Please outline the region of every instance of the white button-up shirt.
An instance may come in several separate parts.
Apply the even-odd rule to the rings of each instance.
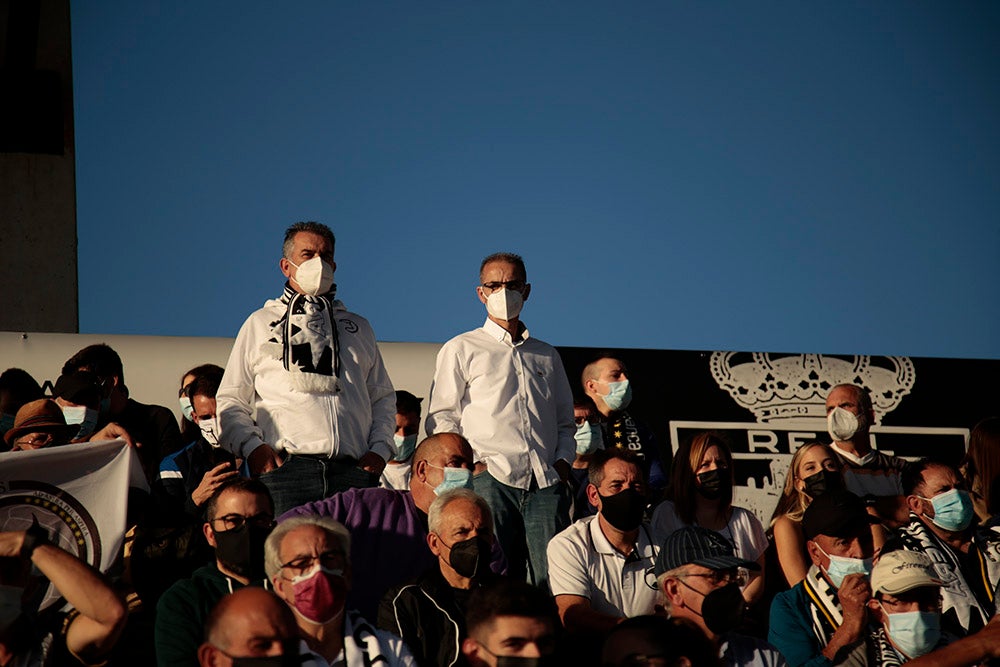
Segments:
[[[637,543],[632,553],[627,557],[613,547],[604,534],[596,515],[579,520],[553,538],[547,547],[549,585],[554,596],[569,594],[589,599],[593,611],[619,617],[631,617],[653,613],[659,595],[653,573],[653,568],[660,549],[652,543],[649,525],[640,525]]]
[[[569,383],[558,352],[552,346],[529,336],[526,329],[518,341],[514,341],[508,332],[488,318],[483,327],[460,335],[447,342],[439,351],[426,422],[426,433],[458,432],[470,441],[477,462],[485,462],[491,475],[500,482],[517,488],[529,489],[533,478],[541,489],[559,482],[559,475],[552,466],[559,458],[571,462],[575,456],[573,401]]]

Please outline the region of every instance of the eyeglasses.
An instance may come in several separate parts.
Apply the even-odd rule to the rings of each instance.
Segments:
[[[526,286],[526,282],[522,280],[511,280],[509,281],[496,281],[484,283],[480,286],[488,293],[493,293],[501,288],[505,288],[512,291],[522,292]]]
[[[714,586],[727,585],[731,583],[735,583],[740,586],[745,586],[748,581],[749,577],[746,571],[741,569],[734,570],[722,570],[718,571],[714,570],[708,573],[689,573],[678,575],[678,578],[693,577],[697,577],[705,579]]]
[[[237,514],[230,514],[210,520],[213,530],[219,532],[223,532],[233,530],[238,530],[248,523],[256,527],[265,529],[274,527],[275,523],[273,515],[265,512],[249,517]]]
[[[35,449],[44,447],[50,444],[54,441],[54,435],[50,433],[36,433],[15,440],[14,445],[22,449]]]
[[[323,553],[318,556],[306,556],[298,557],[281,565],[281,569],[289,571],[293,576],[297,576],[311,570],[318,561],[323,568],[334,570],[338,569],[343,570],[346,565],[346,556],[344,551],[340,550],[331,550]]]

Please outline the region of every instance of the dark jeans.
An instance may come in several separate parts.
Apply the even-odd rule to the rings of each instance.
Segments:
[[[377,486],[378,477],[358,467],[356,461],[352,459],[334,460],[310,456],[298,456],[293,454],[278,468],[261,475],[260,480],[269,488],[275,507],[276,517],[291,509],[303,504],[323,499],[335,493],[352,488],[364,488]]]
[[[524,579],[539,587],[547,587],[547,545],[551,538],[569,525],[569,513],[572,502],[572,495],[568,486],[561,482],[539,490],[533,481],[531,490],[524,490],[506,485],[498,481],[487,471],[473,477],[474,491],[485,499],[492,511],[495,525],[495,534],[507,557],[509,575]]]

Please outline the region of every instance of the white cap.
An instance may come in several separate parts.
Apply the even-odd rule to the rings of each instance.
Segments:
[[[882,555],[874,566],[871,575],[872,593],[886,593],[894,595],[921,587],[932,586],[939,587],[943,585],[942,581],[936,577],[931,559],[923,553],[915,551],[897,550]]]

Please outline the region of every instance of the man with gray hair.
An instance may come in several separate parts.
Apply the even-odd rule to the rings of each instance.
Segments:
[[[437,560],[435,565],[414,581],[396,587],[387,592],[379,609],[378,626],[402,637],[413,652],[419,664],[447,667],[456,663],[460,655],[460,643],[465,634],[466,603],[472,590],[493,578],[489,564],[494,538],[490,508],[482,498],[469,489],[460,488],[445,491],[434,500],[429,510],[427,545]]]
[[[376,664],[383,661],[388,667],[417,665],[407,646],[399,637],[375,628],[355,611],[346,609],[347,594],[351,584],[350,535],[343,524],[325,517],[306,515],[281,521],[265,542],[265,568],[276,594],[293,610],[303,640],[300,649],[305,665],[325,666],[339,664]]]
[[[840,461],[846,489],[864,499],[877,515],[892,526],[899,526],[907,521],[907,510],[903,495],[901,476],[906,461],[872,449],[870,430],[876,419],[870,395],[863,387],[850,384],[842,384],[833,387],[826,398],[827,425],[829,434],[832,439],[831,448]]]
[[[335,296],[334,234],[327,226],[314,222],[299,222],[287,229],[279,267],[287,280],[282,295],[249,316],[237,336],[217,396],[222,446],[248,462],[249,470],[269,487],[278,514],[291,508],[349,488],[376,486],[385,465],[394,454],[395,393],[367,319],[348,311]]]

